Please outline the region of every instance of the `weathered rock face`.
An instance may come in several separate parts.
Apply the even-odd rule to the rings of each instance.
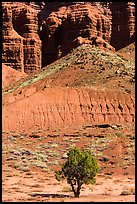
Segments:
[[[32,9],[28,6],[20,4],[16,7],[16,4],[11,5],[11,4],[4,3],[3,6],[3,51],[2,58],[3,62],[20,71],[23,71],[27,73],[30,73],[40,69],[41,67],[41,42],[38,35],[38,21],[35,10]]]
[[[134,95],[120,92],[109,92],[101,91],[96,91],[91,89],[61,88],[50,88],[35,94],[35,88],[34,88],[28,90],[26,89],[23,94],[25,98],[21,100],[21,94],[14,96],[13,97],[12,93],[7,96],[9,98],[4,97],[3,104],[5,100],[8,104],[3,106],[3,120],[2,118],[3,126],[3,130],[22,130],[27,128],[31,128],[36,129],[40,127],[42,128],[49,127],[57,127],[81,125],[94,124],[107,124],[105,123],[113,124],[134,123],[134,105]],[[14,118],[14,121],[11,119]]]
[[[21,35],[25,38],[24,41],[24,68],[25,72],[30,73],[31,73],[35,70],[39,70],[41,67],[41,42],[38,35],[38,21],[36,13],[36,11],[27,6],[28,7],[23,8],[20,10],[20,14],[18,16],[18,10],[14,9],[13,14],[14,12],[13,20],[14,18],[13,22],[15,29],[19,29],[17,25],[21,22],[22,29],[21,27],[20,29]],[[24,21],[22,22],[20,21]]]
[[[122,48],[134,41],[135,33],[135,3],[133,2],[113,2],[111,6],[112,16],[112,28],[111,45],[115,47],[117,50]]]
[[[40,34],[43,44],[43,65],[47,64],[62,56],[66,55],[70,50],[75,47],[75,45],[74,40],[79,37],[81,37],[87,40],[89,41],[86,41],[92,44],[98,45],[100,44],[95,41],[95,38],[93,39],[94,36],[102,38],[105,41],[109,43],[110,42],[111,28],[111,18],[109,10],[108,11],[105,16],[102,11],[95,6],[94,6],[89,3],[85,3],[81,2],[83,3],[79,3],[69,6],[67,6],[59,7],[57,11],[55,12],[51,12],[48,17],[45,17],[45,22],[42,23],[42,26]],[[44,14],[42,10],[42,13],[40,17],[38,18],[44,18]],[[105,44],[101,43],[103,47],[107,47]],[[49,61],[46,62],[47,58]]]
[[[57,128],[79,126],[83,125],[102,124],[107,123],[117,125],[117,123],[126,125],[127,123],[133,125],[134,121],[135,109],[134,82],[134,65],[133,61],[129,61],[122,57],[122,58],[116,53],[96,48],[88,44],[88,45],[83,44],[64,57],[46,67],[43,71],[30,76],[10,86],[3,89],[3,115],[3,130],[18,130],[22,131],[31,128],[29,129],[37,130],[37,128],[45,128],[52,127]],[[80,38],[79,41],[84,40]]]
[[[94,44],[98,46],[113,50],[116,48],[116,50],[120,49],[130,43],[134,40],[133,38],[135,30],[135,4],[132,2],[97,2],[58,2],[52,4],[47,2],[44,9],[39,13],[39,19],[41,27],[40,35],[43,43],[43,66],[52,62],[56,59],[68,53],[75,45],[74,41],[79,37],[84,38],[83,43],[87,43]],[[112,46],[107,45],[111,44]]]
[[[4,3],[3,4],[2,11],[3,15],[3,19],[2,34],[3,48],[2,59],[3,63],[7,63],[6,64],[11,66],[11,67],[16,69],[20,71],[24,70],[23,55],[23,40],[24,40],[22,36],[21,36],[14,30],[12,22],[12,12],[10,4]]]
[[[27,73],[30,73],[41,68],[41,64],[44,66],[67,54],[71,50],[82,43],[89,43],[97,46],[104,47],[111,50],[119,49],[134,41],[135,29],[135,2],[9,2],[7,3],[3,3],[3,51],[2,58],[3,62],[18,70],[23,70]],[[42,53],[42,59],[41,56],[41,51]]]

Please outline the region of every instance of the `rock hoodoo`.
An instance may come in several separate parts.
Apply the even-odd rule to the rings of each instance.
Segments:
[[[49,64],[54,61],[58,58],[67,54],[71,50],[75,47],[74,39],[81,37],[88,41],[92,44],[99,45],[95,39],[95,37],[93,41],[93,36],[99,37],[104,39],[105,43],[100,45],[106,47],[106,42],[110,43],[111,29],[111,18],[109,10],[104,16],[104,9],[103,12],[96,6],[89,3],[78,2],[77,4],[71,4],[71,6],[67,6],[63,5],[63,7],[59,7],[57,11],[51,13],[46,17],[47,12],[42,10],[39,14],[39,19],[43,18],[45,21],[42,22],[42,26],[40,34],[41,39],[43,43],[43,65]],[[44,18],[44,11],[46,16]]]
[[[23,54],[23,42],[24,38],[21,36],[14,30],[12,20],[12,10],[10,4],[4,3],[2,8],[3,18],[2,36],[3,44],[2,61],[4,63],[6,63],[6,65],[9,65],[14,68],[20,71],[24,71]]]
[[[11,67],[23,72],[30,73],[40,69],[41,67],[41,42],[39,38],[38,31],[38,21],[36,13],[37,12],[30,7],[26,5],[22,4],[17,5],[11,4],[3,3],[3,29],[2,27],[3,33],[3,47],[2,60],[6,65],[10,65]]]
[[[79,44],[78,39],[83,39],[80,43],[88,43],[97,46],[104,47],[111,50],[118,50],[134,41],[135,29],[135,2],[10,2],[2,3],[3,11],[3,44],[2,61],[13,68],[24,71],[29,74],[52,62],[65,55]]]

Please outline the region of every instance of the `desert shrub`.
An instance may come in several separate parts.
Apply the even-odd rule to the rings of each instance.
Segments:
[[[66,162],[61,165],[61,170],[56,170],[55,173],[55,178],[59,181],[66,178],[68,183],[70,185],[75,197],[79,197],[81,188],[83,184],[87,184],[86,185],[90,183],[93,184],[96,182],[96,178],[95,178],[99,168],[97,162],[96,158],[93,157],[91,151],[81,150],[80,150],[76,147],[72,147],[67,154],[68,155],[67,160]]]

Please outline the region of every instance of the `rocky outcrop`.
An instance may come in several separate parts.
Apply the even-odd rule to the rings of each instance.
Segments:
[[[87,89],[67,88],[49,88],[43,91],[36,92],[36,90],[33,86],[31,89],[26,89],[21,93],[14,95],[11,93],[3,98],[3,102],[8,104],[3,105],[2,116],[2,123],[3,131],[10,130],[20,130],[32,128],[34,130],[39,128],[58,127],[69,126],[93,124],[123,124],[130,123],[134,122],[134,111],[135,101],[134,95],[120,92],[116,91],[112,93],[111,91],[107,91]]]
[[[38,35],[38,21],[37,16],[35,10],[31,9],[29,6],[22,4],[11,4],[3,3],[3,28],[2,26],[3,34],[3,46],[2,61],[13,68],[27,73],[31,73],[41,68],[41,42]]]
[[[6,2],[1,5],[3,5],[3,26],[2,30],[3,36],[3,46],[2,61],[13,68],[24,71],[27,73],[31,73],[41,68],[41,64],[44,66],[52,62],[65,55],[79,44],[79,38],[81,43],[89,43],[96,46],[104,47],[111,50],[119,49],[134,41],[135,33],[135,2]]]
[[[133,2],[113,2],[110,7],[112,12],[112,27],[111,42],[110,42],[112,46],[113,46],[118,50],[135,41],[135,3]]]
[[[24,53],[23,48],[23,42],[24,38],[21,36],[14,30],[12,20],[12,10],[10,4],[4,3],[3,4],[2,9],[3,17],[2,34],[2,40],[3,46],[2,55],[2,59],[3,63],[6,63],[6,65],[9,65],[14,68],[20,71],[23,71],[24,69],[23,57]]]
[[[39,13],[39,20],[41,27],[40,35],[43,43],[43,66],[50,63],[54,61],[60,57],[65,55],[76,46],[73,42],[79,37],[84,38],[83,43],[86,41],[86,43],[94,44],[101,47],[107,47],[107,49],[114,50],[114,48],[117,50],[125,46],[134,41],[135,23],[135,6],[134,2],[62,2],[51,3],[53,4],[47,2],[44,9]],[[107,45],[111,43],[111,46]]]
[[[114,47],[113,47],[103,39],[102,38],[95,35],[93,35],[90,39],[81,37],[81,36],[76,38],[73,42],[73,48],[78,47],[80,45],[85,44],[89,44],[95,46],[97,46],[101,48],[105,48],[109,50],[115,51]]]
[[[47,18],[46,16],[44,20],[42,23],[41,31],[40,33],[41,39],[43,43],[43,65],[50,63],[56,59],[67,54],[67,53],[75,47],[75,43],[73,42],[76,38],[80,37],[88,40],[90,44],[101,45],[98,43],[96,43],[95,38],[93,39],[94,36],[101,38],[108,43],[110,42],[111,28],[111,19],[110,12],[106,13],[106,15],[96,6],[91,5],[88,1],[88,3],[85,3],[81,2],[83,3],[79,3],[69,6],[67,6],[59,7],[57,11],[55,12],[51,12]],[[44,18],[43,11],[42,12],[42,18]],[[102,45],[103,47],[103,42]],[[47,62],[45,61],[48,60]]]
[[[41,67],[41,42],[38,35],[38,21],[37,17],[36,12],[34,9],[30,9],[29,5],[24,8],[23,6],[18,12],[18,9],[14,9],[13,12],[13,23],[15,30],[19,30],[20,29],[21,35],[25,38],[24,43],[24,68],[27,73],[31,73],[36,70],[39,70]],[[19,25],[19,22],[22,27],[23,28],[19,28],[18,23]],[[19,11],[19,15],[18,13]]]

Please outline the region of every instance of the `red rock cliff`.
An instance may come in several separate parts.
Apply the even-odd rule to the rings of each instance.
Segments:
[[[2,60],[6,65],[10,65],[11,67],[16,69],[20,71],[23,71],[27,73],[30,73],[41,68],[41,40],[39,39],[38,30],[38,21],[36,13],[37,12],[28,6],[20,3],[19,4],[3,3],[3,7],[2,5],[3,11],[3,29],[2,27],[3,35],[3,45]]]
[[[24,99],[20,100],[16,100],[21,97],[20,94],[15,96],[12,93],[8,96],[3,99],[3,103],[5,102],[9,104],[3,106],[3,120],[2,118],[3,126],[3,130],[15,130],[19,129],[22,130],[26,128],[31,128],[36,129],[40,127],[42,128],[49,127],[56,127],[69,126],[93,124],[107,124],[105,123],[114,124],[130,123],[134,122],[134,105],[134,95],[132,95],[120,92],[112,92],[97,91],[90,89],[63,88],[57,88],[50,88],[35,94],[32,93],[36,91],[33,87],[31,97],[29,91],[26,90],[24,94]],[[33,103],[29,102],[33,100]],[[11,119],[14,118],[14,121]]]
[[[111,50],[113,48],[107,44],[110,43],[116,50],[120,49],[134,41],[135,25],[135,2],[53,2],[52,4],[49,2],[45,2],[45,7],[39,14],[39,19],[41,27],[40,35],[43,43],[43,65],[48,64],[53,61],[59,57],[64,55],[70,51],[75,45],[73,40],[81,37],[86,39],[80,42],[84,43],[89,43],[94,44],[100,46],[106,47]]]
[[[112,27],[111,42],[110,42],[112,46],[114,46],[117,50],[122,48],[134,41],[135,33],[135,3],[133,2],[113,2],[110,7],[112,12]]]
[[[23,42],[24,38],[21,36],[14,30],[12,20],[12,10],[10,4],[4,3],[3,2],[2,10],[3,18],[2,35],[3,50],[2,55],[2,59],[3,63],[6,63],[6,65],[10,65],[13,68],[18,69],[16,70],[22,71],[24,70],[23,55]]]
[[[110,10],[108,10],[106,6],[105,10],[106,12],[104,15],[104,10],[101,10],[101,8],[98,8],[98,4],[94,5],[88,2],[82,2],[78,3],[73,3],[70,5],[64,3],[63,6],[56,5],[55,12],[49,12],[48,17],[46,12],[47,6],[39,15],[39,19],[43,19],[41,24],[42,24],[40,35],[43,43],[43,65],[47,64],[53,61],[59,57],[66,54],[75,47],[74,40],[80,37],[87,39],[89,43],[97,45],[101,45],[107,47],[106,44],[110,42],[111,30],[111,19]],[[99,44],[97,37],[104,39],[103,41],[99,40]],[[82,43],[85,43],[84,39]],[[49,11],[51,9],[48,7]]]
[[[41,68],[41,64],[44,66],[67,54],[73,48],[83,43],[88,43],[113,50],[114,48],[117,50],[125,46],[134,41],[135,29],[135,2],[7,2],[2,4],[3,6],[3,46],[2,61],[13,68],[20,70],[24,70],[26,73],[30,73]]]

